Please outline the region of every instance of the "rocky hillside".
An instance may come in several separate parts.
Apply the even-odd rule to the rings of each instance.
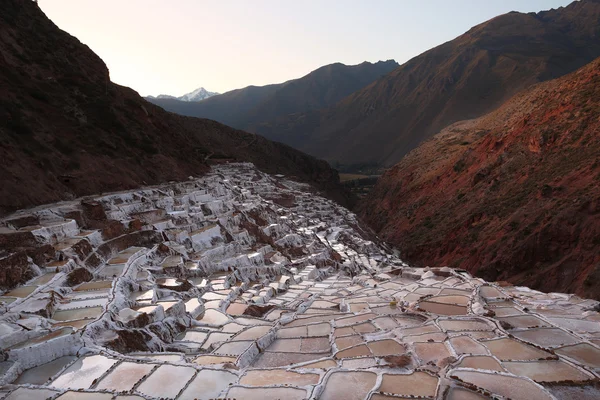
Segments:
[[[5,0],[0,15],[0,174],[0,214],[16,209],[93,193],[118,190],[195,176],[208,170],[207,162],[217,159],[249,160],[267,172],[292,175],[301,180],[313,183],[343,204],[348,204],[348,199],[338,184],[337,173],[326,164],[291,148],[208,120],[183,117],[169,113],[147,102],[132,90],[110,82],[108,69],[101,59],[75,38],[57,28],[32,1]]]
[[[171,99],[156,99],[148,98],[148,100],[168,110],[183,115],[213,119],[225,124],[269,137],[280,138],[272,129],[289,115],[295,115],[331,106],[352,93],[363,88],[399,66],[394,60],[374,63],[364,62],[358,65],[349,66],[339,63],[324,66],[301,78],[288,81],[281,84],[266,85],[261,87],[253,86],[231,91],[211,98],[201,102],[189,103]]]
[[[573,292],[600,299],[600,116],[600,58],[583,68],[565,77],[537,85],[517,95],[496,111],[478,119],[454,124],[414,150],[382,177],[369,197],[360,207],[360,213],[382,237],[398,246],[406,259],[426,265],[460,267],[489,280],[505,280],[547,291]]]
[[[459,37],[428,51],[409,61],[373,84],[347,97],[329,109],[291,116],[278,122],[271,137],[319,157],[344,163],[377,163],[390,166],[397,162],[407,153],[451,123],[478,117],[494,110],[515,94],[533,84],[562,76],[579,68],[600,56],[600,0],[583,0],[574,2],[567,7],[545,12],[525,14],[514,12],[500,16],[474,27]]]

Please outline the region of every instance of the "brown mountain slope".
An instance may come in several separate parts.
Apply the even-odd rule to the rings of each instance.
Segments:
[[[421,142],[450,124],[460,120],[475,118],[495,109],[513,95],[535,83],[555,78],[573,71],[600,56],[600,0],[582,0],[574,2],[567,7],[536,14],[508,13],[476,26],[458,38],[434,48],[411,60],[369,86],[347,97],[329,109],[300,115],[293,115],[279,121],[270,137],[322,158],[347,164],[356,163],[376,163],[392,165]]]
[[[392,60],[373,63],[366,62],[351,66],[338,63],[323,66],[303,77],[278,84],[274,84],[260,87],[252,86],[224,93],[199,102],[185,102],[174,99],[147,99],[151,102],[160,106],[169,111],[184,115],[212,119],[225,124],[269,137],[273,135],[272,128],[276,120],[291,114],[303,113],[331,106],[350,94],[368,85],[396,68],[398,64]]]
[[[589,65],[565,77],[537,85],[517,95],[496,111],[479,119],[454,124],[411,152],[398,164],[386,172],[366,201],[359,206],[361,215],[384,238],[397,245],[407,259],[434,266],[448,265],[466,269],[488,280],[506,280],[546,291],[572,292],[600,299],[600,58]]]
[[[110,83],[107,67],[100,58],[75,38],[57,28],[32,1],[3,0],[0,23],[0,214],[16,209],[92,193],[124,189],[171,180],[178,180],[207,171],[206,159],[224,158],[251,161],[266,172],[293,175],[302,180],[311,182],[347,206],[349,199],[339,186],[337,173],[326,164],[291,148],[242,131],[238,131],[213,121],[183,117],[169,113],[145,101],[133,90]]]

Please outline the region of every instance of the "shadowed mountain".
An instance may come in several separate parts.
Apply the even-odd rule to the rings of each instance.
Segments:
[[[213,119],[234,127],[269,136],[271,133],[273,121],[290,114],[308,112],[333,105],[346,96],[368,85],[397,67],[397,63],[391,59],[384,62],[370,63],[366,62],[352,66],[336,63],[322,67],[301,78],[288,81],[284,83],[258,87],[252,86],[224,93],[199,102],[189,103],[171,99],[146,98],[151,102],[160,106],[167,110],[183,115]]]
[[[404,258],[424,265],[460,267],[489,280],[503,280],[545,291],[569,292],[600,299],[600,130],[600,58],[576,72],[559,79],[535,85],[514,97],[497,110],[481,118],[453,124],[405,156],[402,161],[386,172],[359,208],[359,214],[385,239],[398,246]]]
[[[448,125],[457,121],[478,117],[495,109],[516,93],[535,83],[556,78],[573,71],[600,56],[600,0],[581,0],[559,9],[536,13],[525,14],[514,12],[499,16],[477,26],[455,39],[430,50],[412,59],[374,83],[354,93],[327,109],[291,115],[271,123],[266,136],[283,142],[321,158],[346,164],[359,163],[376,163],[389,166],[399,161],[405,154]]]
[[[32,1],[4,0],[0,17],[0,190],[0,214],[17,209],[94,193],[121,190],[199,175],[208,170],[210,161],[217,159],[250,161],[266,172],[285,174],[313,184],[343,204],[349,205],[349,198],[339,185],[337,173],[325,163],[282,144],[272,142],[258,136],[231,128],[210,120],[185,117],[169,113],[147,102],[134,91],[110,82],[108,69],[100,58],[75,38],[56,27]]]

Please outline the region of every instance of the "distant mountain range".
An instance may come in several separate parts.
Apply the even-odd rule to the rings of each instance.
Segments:
[[[389,167],[398,161],[408,152],[449,124],[461,120],[478,117],[498,107],[516,93],[535,83],[559,77],[573,71],[600,56],[600,0],[581,0],[555,10],[526,14],[514,12],[499,16],[474,27],[464,34],[424,53],[397,67],[394,61],[372,64],[366,63],[352,67],[336,64],[324,67],[302,78],[277,85],[247,88],[226,93],[199,103],[186,103],[168,99],[150,100],[166,109],[185,115],[209,118],[283,142],[321,158],[346,164],[376,164]]]
[[[301,78],[288,81],[283,83],[257,87],[253,86],[235,90],[198,102],[193,103],[170,98],[147,98],[147,100],[168,110],[183,115],[213,119],[236,128],[264,134],[271,130],[271,126],[277,124],[278,119],[294,114],[309,112],[331,106],[346,96],[370,84],[399,66],[394,60],[388,60],[375,63],[366,62],[351,66],[338,63],[322,67]],[[283,139],[274,135],[279,140]]]
[[[168,95],[163,94],[156,96],[148,96],[145,98],[149,100],[160,99],[172,99],[181,101],[186,102],[195,102],[200,101],[219,94],[219,93],[215,92],[211,92],[207,91],[204,87],[201,87],[191,92],[179,97]]]

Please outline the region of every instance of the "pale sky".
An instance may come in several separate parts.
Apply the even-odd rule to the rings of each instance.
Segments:
[[[493,17],[510,11],[535,12],[567,5],[568,0],[271,0],[39,0],[40,7],[54,23],[86,44],[107,63],[113,82],[136,89],[141,95],[169,94],[178,96],[202,86],[211,91],[223,92],[252,85],[263,85],[298,78],[321,66],[337,62],[348,64],[394,59],[400,64],[429,49],[454,38],[475,25]]]

